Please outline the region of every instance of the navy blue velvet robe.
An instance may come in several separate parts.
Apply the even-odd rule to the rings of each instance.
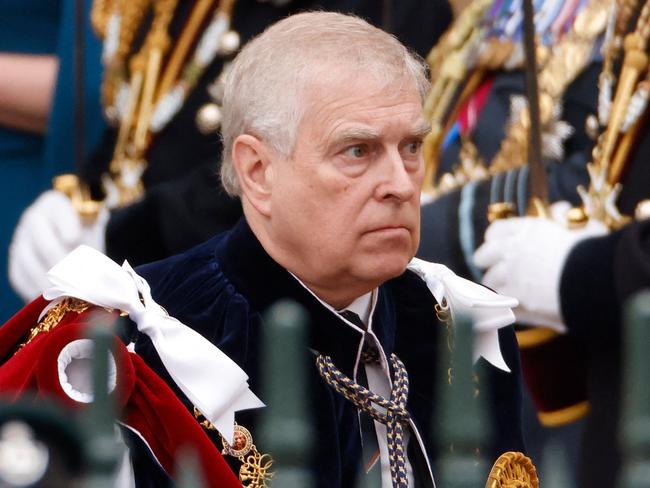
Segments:
[[[243,218],[234,228],[185,253],[138,268],[138,272],[150,282],[154,299],[172,315],[210,340],[247,372],[253,392],[260,393],[260,336],[264,312],[279,299],[290,298],[305,307],[310,317],[309,348],[330,356],[341,371],[351,378],[362,336],[336,315],[322,306],[297,280],[269,257]],[[406,366],[410,383],[408,409],[424,440],[435,476],[435,428],[433,421],[435,410],[436,366],[440,341],[445,330],[434,314],[434,299],[419,277],[408,271],[402,275],[385,283],[379,288],[377,304],[373,317],[373,329],[387,354],[396,353]],[[316,432],[314,467],[317,486],[325,488],[352,487],[360,470],[361,444],[358,414],[354,406],[325,384],[318,375],[313,356],[306,351],[309,387],[308,398],[311,403]],[[477,367],[479,386],[487,396],[496,439],[483,450],[491,463],[501,453],[509,450],[524,451],[521,427],[519,358],[513,331],[508,327],[500,331],[501,348],[512,373],[499,371],[481,359]],[[154,369],[175,388],[147,338],[138,337],[136,349]],[[409,446],[409,457],[419,480],[423,467],[413,436]],[[255,433],[255,423],[259,410],[237,413],[237,421]],[[191,408],[183,393],[175,389],[180,398]],[[416,486],[430,486],[429,482],[417,482]]]

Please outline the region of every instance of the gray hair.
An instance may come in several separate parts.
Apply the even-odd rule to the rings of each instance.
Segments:
[[[265,141],[277,154],[288,157],[292,154],[298,126],[305,108],[303,92],[310,78],[320,73],[318,67],[343,66],[346,73],[369,75],[385,85],[398,82],[412,81],[423,100],[429,88],[426,65],[417,54],[412,53],[393,36],[354,16],[330,12],[309,12],[291,16],[272,25],[246,45],[233,62],[227,76],[223,104],[223,122],[222,126],[223,152],[221,178],[224,189],[231,195],[240,195],[241,189],[231,159],[233,141],[241,134],[251,134]]]

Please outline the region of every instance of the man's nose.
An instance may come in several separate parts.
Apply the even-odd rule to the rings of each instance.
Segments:
[[[385,157],[384,164],[381,165],[381,181],[377,188],[377,197],[382,200],[388,199],[392,199],[400,201],[406,201],[412,198],[417,191],[415,180],[415,174],[417,170],[408,170],[398,150],[395,150],[388,153]]]

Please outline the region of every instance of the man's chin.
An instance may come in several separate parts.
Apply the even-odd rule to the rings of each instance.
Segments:
[[[403,274],[411,258],[410,254],[400,253],[401,254],[378,255],[374,256],[373,262],[368,264],[368,275],[372,276],[374,280],[380,284],[388,280]]]

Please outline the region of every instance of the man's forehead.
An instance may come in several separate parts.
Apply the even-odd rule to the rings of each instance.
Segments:
[[[413,90],[390,87],[372,94],[364,90],[356,91],[345,88],[338,92],[329,92],[320,98],[316,92],[305,109],[302,127],[325,139],[339,138],[352,139],[367,139],[378,138],[387,131],[397,130],[402,135],[422,136],[429,132],[430,124],[423,118],[419,94]]]
[[[419,95],[414,79],[407,72],[388,67],[377,67],[366,69],[359,66],[350,66],[340,63],[324,63],[316,65],[313,70],[307,70],[303,75],[303,84],[306,94],[315,94],[319,100],[328,94],[335,98],[341,94],[352,93],[356,90],[361,89],[368,93],[383,91],[386,87],[390,87],[392,91],[400,91],[395,96],[404,96],[404,94],[412,92]]]

